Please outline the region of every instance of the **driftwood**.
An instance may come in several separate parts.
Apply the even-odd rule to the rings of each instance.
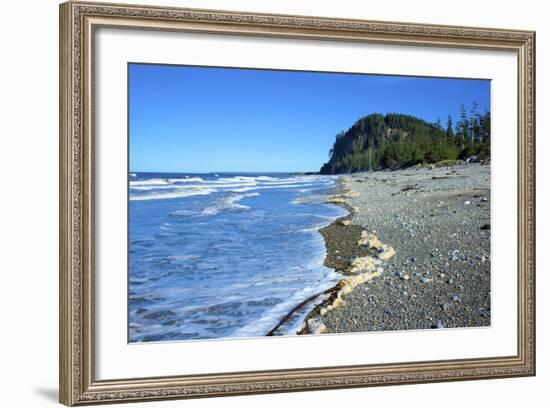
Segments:
[[[309,297],[296,306],[280,320],[278,324],[267,333],[266,336],[273,336],[278,329],[289,320],[292,315],[297,311],[302,308],[316,299],[320,296],[332,293],[338,289],[340,285],[340,282],[334,286],[330,288]]]

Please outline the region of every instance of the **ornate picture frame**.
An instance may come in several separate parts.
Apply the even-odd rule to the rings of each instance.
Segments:
[[[60,402],[69,406],[94,403],[125,402],[326,389],[527,376],[535,375],[535,33],[531,31],[463,27],[281,15],[257,14],[239,12],[77,2],[60,4],[60,281]],[[517,175],[518,196],[517,333],[517,353],[513,355],[466,359],[292,369],[100,380],[96,379],[95,319],[94,315],[95,297],[95,203],[94,145],[95,141],[94,59],[95,31],[101,27],[171,32],[188,32],[276,38],[440,47],[455,49],[501,50],[515,53],[517,57],[518,128],[517,133],[518,164]]]

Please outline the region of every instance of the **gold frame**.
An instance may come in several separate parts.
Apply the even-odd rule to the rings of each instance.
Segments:
[[[60,403],[71,405],[293,391],[507,377],[535,375],[535,32],[526,31],[296,16],[259,14],[223,11],[77,2],[60,4],[60,335]],[[226,34],[235,35],[368,42],[388,44],[434,46],[514,51],[517,55],[518,76],[518,347],[516,355],[487,358],[388,364],[329,367],[239,373],[103,380],[94,379],[94,146],[93,53],[95,28],[106,26],[120,28]]]

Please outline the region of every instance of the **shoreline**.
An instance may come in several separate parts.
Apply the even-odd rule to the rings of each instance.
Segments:
[[[457,327],[489,326],[491,321],[490,276],[490,166],[474,164],[462,164],[443,167],[411,168],[403,170],[355,173],[341,176],[337,193],[327,201],[346,209],[351,213],[318,230],[325,240],[326,254],[324,264],[346,276],[338,284],[322,293],[326,297],[305,318],[300,334],[339,333]]]

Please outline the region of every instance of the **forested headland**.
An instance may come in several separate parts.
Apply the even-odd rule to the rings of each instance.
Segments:
[[[490,158],[491,123],[490,112],[479,113],[475,102],[469,112],[461,105],[460,116],[455,124],[450,115],[444,125],[439,118],[434,124],[410,115],[394,113],[385,115],[374,113],[357,120],[351,128],[336,135],[336,139],[329,153],[330,159],[319,171],[323,174],[348,173],[362,171],[403,168],[419,164],[435,163],[448,160],[466,159],[475,156],[482,161]]]

